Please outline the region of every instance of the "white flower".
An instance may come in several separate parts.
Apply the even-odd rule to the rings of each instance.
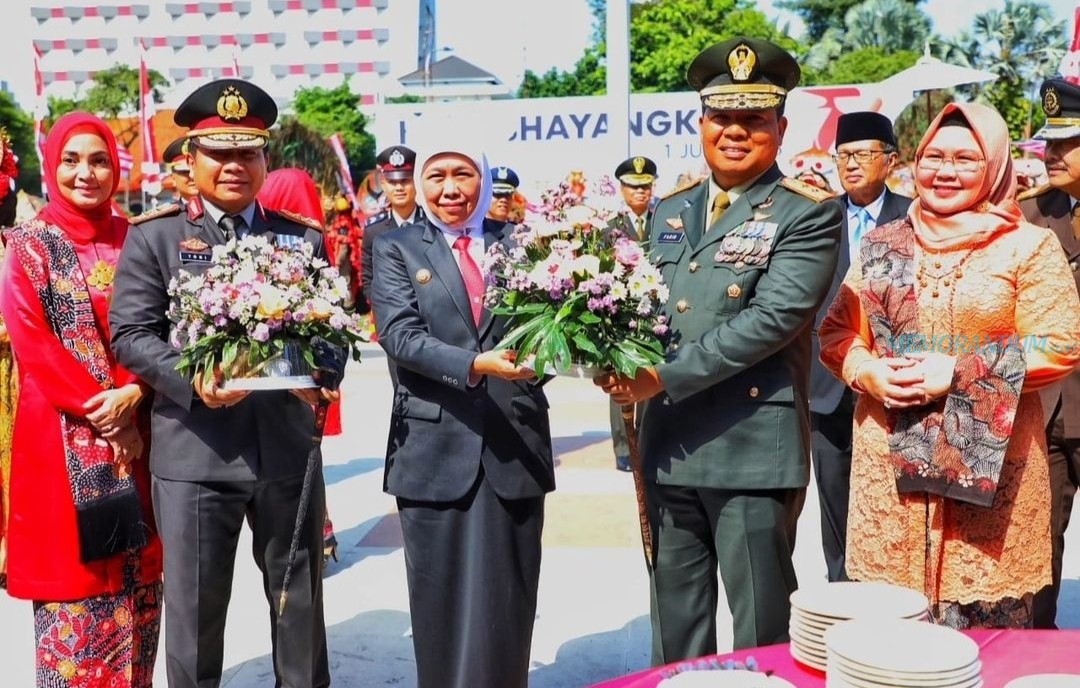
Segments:
[[[572,272],[589,276],[594,276],[600,273],[600,257],[592,255],[580,255],[573,259],[571,263],[572,267]]]

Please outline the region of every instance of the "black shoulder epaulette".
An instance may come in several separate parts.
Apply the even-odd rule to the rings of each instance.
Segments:
[[[836,197],[835,194],[826,190],[813,186],[797,179],[787,177],[783,177],[778,184],[817,203]]]
[[[298,224],[300,224],[319,231],[323,229],[322,225],[316,220],[288,210],[280,209],[273,211],[279,215]]]
[[[1040,196],[1051,190],[1053,187],[1049,184],[1044,184],[1037,187],[1024,191],[1017,195],[1017,202],[1023,201]]]
[[[384,211],[372,216],[368,218],[365,222],[365,227],[386,220],[389,216],[389,212]]]
[[[660,200],[664,200],[677,194],[695,187],[709,178],[706,176],[685,183],[669,192],[661,197]]]
[[[180,205],[173,203],[169,203],[143,213],[128,220],[131,225],[138,225],[147,221],[159,218],[178,214],[183,209]]]

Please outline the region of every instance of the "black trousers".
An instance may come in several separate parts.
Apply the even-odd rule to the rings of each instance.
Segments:
[[[1061,583],[1065,533],[1068,527],[1075,497],[1080,479],[1080,438],[1066,438],[1060,400],[1048,424],[1047,438],[1049,463],[1052,552],[1052,584],[1035,594],[1033,609],[1033,621],[1035,629],[1056,629],[1057,604]]]
[[[544,497],[508,500],[498,497],[482,473],[466,497],[450,503],[398,499],[405,554],[413,637],[419,688],[526,688],[527,683],[540,568]]]
[[[847,390],[834,412],[827,414],[811,413],[812,441],[812,463],[818,491],[821,519],[822,546],[829,581],[847,581],[846,564],[846,539],[850,489],[850,479],[852,455],[854,395]]]
[[[322,595],[322,531],[325,501],[321,472],[317,472],[299,549],[295,561],[284,616],[278,616],[279,599],[303,476],[271,481],[187,482],[153,478],[152,486],[155,514],[164,548],[165,644],[169,688],[217,688],[221,682],[225,625],[239,535],[245,519],[252,530],[253,557],[262,574],[262,584],[267,598],[276,688],[324,688],[330,685]]]

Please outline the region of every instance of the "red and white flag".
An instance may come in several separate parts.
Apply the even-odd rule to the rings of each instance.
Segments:
[[[1080,84],[1080,5],[1079,3],[1074,11],[1073,36],[1069,51],[1065,53],[1059,67],[1058,72],[1066,81],[1075,84]]]
[[[327,138],[329,144],[338,159],[339,165],[339,173],[346,195],[354,209],[358,209],[359,205],[355,193],[355,187],[353,182],[344,147],[342,138],[340,133],[336,133]]]
[[[140,39],[140,134],[142,145],[142,156],[140,170],[142,174],[141,188],[143,192],[153,195],[160,191],[161,171],[156,158],[156,145],[152,122],[156,111],[152,91],[150,86],[145,56],[146,48],[144,43]]]
[[[44,120],[48,113],[48,107],[44,92],[43,76],[40,67],[41,51],[34,45],[34,70],[35,92],[36,97],[33,112],[34,118],[35,146],[41,169],[45,169],[44,156],[44,149],[45,133]],[[47,194],[43,175],[41,192],[43,197]]]
[[[121,171],[126,176],[129,174],[134,165],[134,159],[127,147],[118,141],[117,142],[117,150]]]

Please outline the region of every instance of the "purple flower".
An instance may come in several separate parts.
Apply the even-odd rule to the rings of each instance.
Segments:
[[[254,329],[251,335],[254,340],[261,342],[265,342],[269,340],[270,336],[270,329],[266,323],[259,323]]]

